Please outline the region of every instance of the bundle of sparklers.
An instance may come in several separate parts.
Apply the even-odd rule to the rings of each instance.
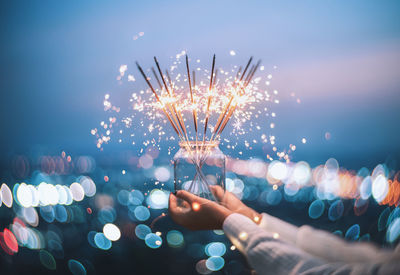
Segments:
[[[180,146],[186,149],[187,155],[187,160],[194,164],[196,172],[187,191],[212,198],[212,192],[210,192],[208,180],[202,169],[212,149],[214,144],[218,142],[223,131],[232,117],[233,114],[240,104],[248,102],[250,97],[246,96],[246,90],[260,64],[260,61],[251,67],[252,58],[250,58],[243,70],[239,68],[234,79],[224,86],[222,91],[216,90],[217,76],[218,70],[215,70],[215,54],[213,57],[209,84],[205,94],[206,103],[205,110],[204,127],[202,135],[202,140],[199,140],[199,134],[198,109],[198,102],[196,102],[196,93],[200,91],[195,82],[195,70],[190,74],[189,61],[187,54],[186,57],[186,65],[187,77],[190,94],[187,98],[190,108],[184,108],[185,102],[178,99],[175,93],[175,89],[167,70],[164,75],[156,57],[154,59],[158,73],[152,67],[152,72],[159,86],[159,91],[155,89],[143,70],[138,63],[136,63],[139,70],[157,100],[158,106],[165,115],[167,119],[180,139]],[[219,109],[219,115],[215,125],[212,129],[212,133],[209,139],[206,138],[210,115],[210,108],[214,103],[223,105]],[[188,133],[182,113],[186,109],[191,110],[195,132],[195,136],[190,139]],[[221,100],[220,93],[224,94],[223,100]]]
[[[212,134],[208,140],[206,136],[210,117],[210,109],[215,99],[219,96],[219,92],[216,88],[218,70],[215,69],[215,54],[213,57],[209,84],[206,93],[207,97],[205,110],[204,127],[202,135],[202,140],[199,140],[199,116],[198,112],[199,106],[196,100],[196,92],[201,92],[196,83],[195,71],[190,72],[188,56],[186,54],[186,66],[188,83],[190,94],[190,107],[193,119],[195,136],[191,139],[196,141],[196,152],[201,155],[205,152],[202,150],[197,150],[197,146],[205,147],[206,142],[209,144],[220,139],[221,134],[232,117],[236,109],[242,104],[246,103],[250,97],[246,96],[248,87],[261,62],[261,60],[251,66],[253,58],[251,57],[242,71],[242,67],[239,68],[233,81],[224,86],[224,91],[228,95],[222,100],[225,105],[221,106],[219,116],[214,127],[212,129]],[[165,115],[167,119],[180,139],[180,145],[192,147],[188,133],[182,113],[184,102],[178,102],[174,84],[171,80],[168,70],[163,73],[156,56],[154,58],[158,73],[152,67],[152,72],[158,84],[159,89],[153,87],[148,76],[144,72],[140,65],[136,62],[137,67],[144,78],[155,97],[159,108]]]

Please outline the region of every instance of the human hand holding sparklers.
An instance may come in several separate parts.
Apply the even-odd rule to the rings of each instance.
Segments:
[[[191,230],[207,230],[222,229],[223,222],[232,212],[227,208],[217,203],[197,196],[183,190],[177,192],[176,196],[171,193],[169,199],[169,214],[176,223]],[[177,200],[182,199],[182,204]]]
[[[233,194],[227,191],[224,191],[220,186],[210,186],[211,190],[220,203],[220,204],[197,196],[183,190],[177,192],[176,196],[171,193],[169,200],[169,212],[173,220],[178,224],[192,230],[204,230],[221,229],[224,221],[226,217],[233,213],[241,214],[249,218],[258,224],[261,220],[261,215],[251,208],[247,206],[242,202]],[[183,200],[181,204],[178,203],[178,198]]]

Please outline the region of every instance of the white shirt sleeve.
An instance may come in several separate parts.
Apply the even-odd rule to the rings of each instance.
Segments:
[[[261,221],[259,226],[269,232],[274,232],[278,233],[282,240],[286,242],[297,246],[297,247],[310,254],[330,262],[341,262],[350,263],[374,261],[385,261],[393,255],[393,253],[379,249],[370,243],[349,243],[329,232],[315,229],[309,226],[305,226],[297,227],[290,224],[270,215],[263,213]]]
[[[380,263],[372,262],[347,264],[343,262],[339,262],[331,263],[308,253],[292,244],[282,241],[278,235],[267,231],[257,225],[245,216],[238,214],[232,214],[225,219],[223,226],[224,231],[234,245],[246,256],[251,267],[255,270],[257,274],[340,274],[368,274],[372,273],[379,274],[400,274],[400,265],[396,262]],[[285,230],[280,233],[286,234]]]

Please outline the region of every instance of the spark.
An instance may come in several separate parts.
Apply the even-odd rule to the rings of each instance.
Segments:
[[[111,121],[106,120],[97,128],[92,128],[91,133],[96,139],[96,146],[101,149],[113,140],[117,142],[127,141],[131,144],[139,146],[138,150],[140,154],[146,146],[160,144],[163,140],[171,143],[167,149],[169,155],[176,147],[172,143],[178,142],[188,144],[195,141],[208,142],[221,142],[227,149],[234,150],[241,145],[247,150],[253,150],[253,145],[269,143],[274,146],[276,142],[271,132],[276,128],[276,123],[268,120],[276,117],[276,113],[270,111],[272,104],[279,104],[278,91],[272,88],[272,73],[266,66],[260,66],[260,61],[254,63],[252,56],[244,66],[235,65],[230,68],[221,68],[214,58],[211,66],[203,69],[201,59],[189,59],[186,51],[182,50],[171,57],[173,61],[168,68],[162,70],[158,60],[154,57],[155,67],[144,70],[137,64],[140,73],[147,85],[147,89],[135,89],[131,91],[128,100],[130,112],[124,111],[123,117],[115,115],[121,111],[120,107],[114,105],[112,93],[107,93],[103,99],[104,111],[110,114]],[[131,84],[140,85],[128,65],[121,65],[119,69],[121,81]],[[243,138],[247,133],[258,131],[258,138],[247,140]],[[272,147],[274,154],[284,152],[293,152],[289,146],[286,151]],[[236,55],[236,51],[232,50],[228,53]],[[115,133],[120,136],[114,138]],[[125,74],[127,78],[122,79]]]

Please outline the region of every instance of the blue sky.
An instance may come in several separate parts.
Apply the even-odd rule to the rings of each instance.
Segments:
[[[73,150],[83,153],[95,153],[96,149],[90,131],[103,114],[102,99],[105,93],[116,88],[115,77],[120,65],[139,60],[145,67],[151,63],[153,54],[166,63],[169,57],[184,49],[192,56],[206,61],[215,52],[221,65],[230,65],[229,50],[236,50],[238,62],[242,63],[251,55],[261,58],[265,66],[279,66],[274,78],[283,97],[294,91],[302,100],[302,104],[281,103],[277,130],[283,144],[307,136],[311,141],[294,156],[298,158],[326,159],[332,156],[341,159],[381,162],[389,155],[398,156],[400,151],[399,137],[400,67],[400,5],[398,1],[244,1],[31,1],[2,1],[0,11],[0,61],[0,110],[1,120],[0,151],[3,157],[10,153],[23,153],[39,145],[52,150]],[[135,41],[131,38],[139,32],[145,32],[144,36]],[[322,137],[327,130],[332,134],[331,140],[327,141]],[[117,145],[108,150],[121,150]]]

